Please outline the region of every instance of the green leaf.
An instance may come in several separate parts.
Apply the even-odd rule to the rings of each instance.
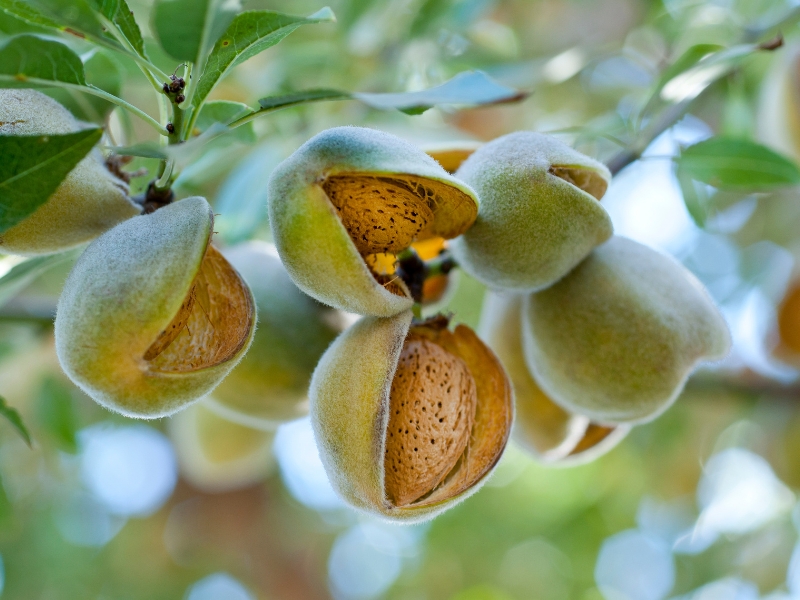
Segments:
[[[146,58],[144,43],[140,29],[136,21],[133,13],[125,0],[91,0],[94,8],[110,21],[116,25],[119,30],[128,41],[137,54]]]
[[[37,398],[37,420],[61,450],[74,454],[78,451],[77,437],[76,433],[78,428],[77,420],[74,409],[71,389],[54,377],[47,377],[43,382]]]
[[[259,227],[267,218],[267,205],[263,200],[266,196],[267,184],[272,172],[285,156],[278,145],[268,143],[257,146],[247,157],[241,160],[221,185],[215,198],[214,207],[219,216],[214,221],[215,229],[226,244],[232,245],[251,239]]]
[[[696,181],[684,170],[679,167],[676,171],[676,177],[680,187],[685,205],[690,216],[698,227],[704,228],[709,215],[709,211],[708,207],[709,203],[708,193],[704,188],[706,184],[701,184]]]
[[[0,395],[0,414],[7,419],[25,441],[29,447],[32,447],[32,440],[30,435],[18,412],[13,407],[9,406],[4,398]]]
[[[117,146],[109,148],[113,153],[122,156],[131,156],[164,160],[170,158],[168,151],[166,146],[162,146],[155,142],[142,142],[137,144],[133,144],[128,146]]]
[[[699,62],[710,55],[723,49],[723,47],[717,44],[697,44],[687,49],[684,53],[663,71],[659,79],[656,90],[658,92],[670,81],[677,76],[693,67]]]
[[[210,126],[198,136],[190,139],[186,142],[176,145],[163,146],[155,142],[144,142],[125,147],[115,147],[111,148],[114,153],[124,156],[136,156],[145,158],[174,159],[177,168],[182,169],[189,165],[207,151],[209,144],[227,136],[233,136],[237,132],[218,122],[212,122]]]
[[[64,26],[30,4],[29,0],[0,0],[0,9],[6,13],[24,21],[30,24],[62,31],[67,28],[65,24]]]
[[[678,168],[684,173],[694,179],[721,189],[736,190],[758,190],[800,184],[800,170],[796,164],[790,160],[766,147],[751,141],[731,138],[716,137],[691,146],[683,150],[679,159]]]
[[[196,67],[201,67],[208,52],[229,25],[241,7],[239,0],[157,0],[153,10],[153,29],[163,48],[170,56],[179,61],[194,62]]]
[[[685,59],[686,66],[692,59],[699,58],[692,67],[686,68],[681,64],[675,70],[675,74],[667,79],[663,77],[656,94],[664,100],[672,102],[678,102],[696,97],[700,93],[710,85],[733,70],[746,58],[762,50],[758,44],[742,44],[717,51],[698,58],[699,54],[712,45],[702,45],[690,56]]]
[[[106,38],[106,33],[93,8],[86,0],[28,0],[29,4],[51,20],[59,24],[58,29],[83,37],[87,35],[97,39]]]
[[[451,79],[438,86],[424,90],[402,93],[352,93],[354,98],[374,108],[385,110],[396,109],[413,114],[418,114],[435,105],[483,105],[514,101],[523,99],[528,95],[500,84],[481,71],[461,72]]]
[[[122,46],[105,30],[104,25],[98,17],[100,13],[116,24],[136,49],[141,42],[141,33],[136,36],[137,28],[131,12],[123,13],[125,0],[0,0],[0,9],[7,13],[32,25],[53,29],[82,38],[88,37],[105,46],[122,51]],[[114,4],[120,7],[118,14],[113,14]],[[103,15],[107,11],[111,16]]]
[[[231,101],[212,101],[204,104],[198,117],[196,124],[197,129],[201,132],[205,132],[216,123],[226,125],[244,116],[253,112],[251,108],[245,104]],[[234,139],[248,143],[253,143],[257,140],[251,123],[248,123],[233,130],[231,133]]]
[[[3,159],[0,163],[0,233],[6,231],[24,219],[47,201],[66,176],[102,137],[102,129],[87,129],[73,133],[61,135],[33,136],[0,136],[0,155]]]
[[[259,104],[261,108],[260,112],[266,112],[301,104],[322,101],[353,99],[353,95],[351,93],[339,90],[329,89],[312,89],[309,90],[267,97],[259,100]]]
[[[86,82],[117,97],[121,95],[122,83],[124,75],[124,69],[113,54],[98,48],[88,58],[84,58],[84,65]],[[104,99],[94,95],[81,93],[73,89],[65,89],[51,88],[45,92],[67,108],[80,120],[99,123],[103,123],[109,114],[116,105]]]
[[[527,94],[500,84],[481,71],[471,71],[460,73],[439,86],[420,91],[400,93],[355,93],[329,89],[317,89],[264,98],[258,101],[262,109],[258,112],[267,112],[299,104],[322,101],[356,99],[369,106],[381,110],[390,110],[395,109],[411,114],[419,114],[436,105],[484,105],[517,101],[525,98]]]
[[[59,82],[78,86],[86,85],[83,63],[73,51],[63,44],[26,34],[12,38],[0,51],[0,87],[29,87],[33,84],[42,84],[48,82]]]
[[[0,477],[0,527],[6,527],[8,524],[12,515],[13,509],[12,505],[7,495],[2,479]]]
[[[56,265],[74,257],[72,252],[36,257],[24,260],[15,265],[0,278],[0,308],[4,305],[40,275]],[[9,257],[3,260],[14,260],[18,257]],[[4,265],[0,261],[0,266]]]
[[[237,15],[224,33],[216,42],[207,60],[205,69],[199,81],[193,102],[194,106],[200,106],[217,83],[230,69],[278,43],[302,25],[336,21],[333,12],[327,7],[306,18],[293,16],[271,11],[250,11]]]

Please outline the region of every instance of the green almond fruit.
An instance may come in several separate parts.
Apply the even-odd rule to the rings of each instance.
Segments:
[[[475,150],[458,169],[456,176],[474,189],[480,198],[480,208],[475,224],[452,244],[452,252],[465,272],[490,287],[529,292],[545,288],[564,276],[597,246],[607,240],[613,233],[612,221],[599,201],[607,189],[611,174],[604,165],[578,152],[552,137],[532,132],[517,132],[496,139]]]
[[[674,259],[626,238],[615,237],[596,250],[566,277],[546,290],[527,296],[523,310],[523,342],[528,366],[541,388],[550,398],[568,411],[584,415],[599,423],[632,423],[650,420],[668,408],[677,397],[690,373],[700,361],[723,358],[729,350],[730,336],[725,322],[707,291],[693,275]]]
[[[287,274],[273,245],[265,242],[252,241],[225,249],[223,255],[246,281],[254,295],[258,314],[258,323],[253,342],[246,356],[215,390],[207,402],[210,409],[235,422],[263,429],[273,429],[281,423],[305,416],[308,412],[308,389],[312,373],[323,353],[345,326],[344,314],[319,303],[299,290]]]
[[[339,495],[355,508],[395,521],[414,522],[432,518],[475,492],[486,479],[502,455],[510,432],[513,409],[511,385],[497,358],[467,326],[459,325],[451,333],[446,319],[439,317],[412,326],[410,311],[388,318],[363,318],[339,337],[323,356],[313,376],[311,386],[311,420],[320,455],[332,485]]]
[[[480,328],[481,336],[498,356],[506,370],[514,388],[516,413],[512,438],[540,462],[556,466],[569,466],[586,463],[599,457],[614,448],[627,434],[631,427],[623,425],[604,425],[592,422],[588,417],[567,411],[556,403],[542,391],[528,368],[523,352],[522,323],[523,295],[518,294],[489,292],[484,302]]]
[[[255,327],[255,303],[249,288],[211,242],[213,214],[205,198],[194,197],[171,204],[151,214],[131,218],[93,241],[76,263],[65,284],[58,306],[55,324],[56,351],[63,369],[76,384],[103,406],[131,417],[154,418],[169,415],[210,392],[240,360],[251,343]]]
[[[88,242],[117,224],[141,213],[142,208],[129,198],[127,184],[110,173],[97,153],[91,153],[78,163],[44,204],[22,221],[0,235],[0,253],[35,255],[55,253]],[[79,131],[81,125],[65,107],[40,92],[29,89],[0,89],[0,135],[30,136],[48,134],[64,134]]]
[[[287,271],[301,290],[329,306],[363,315],[388,317],[409,309],[414,305],[409,290],[393,271],[397,255],[410,247],[412,243],[438,237],[448,239],[458,236],[469,228],[477,216],[478,200],[472,189],[446,172],[436,161],[419,149],[396,137],[376,130],[354,127],[338,127],[324,131],[308,141],[274,170],[269,183],[269,215],[274,240]]]
[[[172,416],[169,423],[169,432],[175,448],[182,477],[194,487],[206,492],[217,493],[250,487],[263,481],[274,471],[275,463],[272,451],[274,433],[249,428],[222,418],[206,406],[205,401],[201,401]]]

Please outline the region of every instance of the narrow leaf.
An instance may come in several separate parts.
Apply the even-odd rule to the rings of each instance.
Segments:
[[[125,0],[91,0],[94,7],[97,10],[110,21],[116,25],[119,30],[129,42],[137,54],[146,58],[144,43],[140,29],[136,21],[133,13]]]
[[[526,94],[500,84],[481,71],[469,71],[460,73],[439,86],[414,92],[398,93],[354,93],[353,97],[374,108],[385,110],[396,109],[417,114],[433,106],[445,104],[462,105],[483,105],[520,100],[526,97]]]
[[[233,122],[237,119],[249,114],[253,112],[251,108],[245,104],[231,101],[212,101],[204,104],[198,117],[196,125],[199,132],[205,132],[216,123],[226,125]],[[251,124],[249,123],[232,130],[231,135],[236,139],[248,143],[252,143],[256,141],[256,137]]]
[[[83,37],[87,35],[96,38],[106,38],[106,33],[93,8],[86,0],[27,0],[31,6],[60,25],[61,30]]]
[[[18,263],[0,278],[0,308],[4,305],[40,275],[56,265],[74,257],[73,253],[63,253],[54,255],[34,257]],[[9,257],[4,260],[16,259],[18,257]]]
[[[326,8],[307,18],[293,16],[271,11],[251,11],[240,14],[235,17],[225,32],[216,42],[208,58],[204,72],[199,81],[193,104],[199,106],[218,82],[230,69],[278,43],[287,36],[302,25],[333,21],[335,17],[330,9]]]
[[[67,27],[59,23],[30,4],[29,0],[0,0],[0,9],[6,13],[30,24],[62,31]]]
[[[697,182],[683,169],[679,167],[676,171],[676,177],[683,197],[684,203],[690,216],[698,227],[704,228],[709,215],[708,204],[708,195],[704,189],[705,185]]]
[[[267,97],[259,100],[259,104],[261,108],[260,112],[266,112],[276,110],[287,107],[312,102],[336,100],[344,100],[353,98],[351,93],[343,91],[331,89],[313,89],[309,90]]]
[[[53,439],[61,450],[74,454],[78,451],[77,436],[77,420],[74,409],[71,389],[54,377],[49,377],[44,380],[37,399],[37,420],[41,425],[42,429]]]
[[[239,0],[156,0],[153,12],[153,29],[165,51],[176,60],[196,63],[199,68],[203,64],[205,57],[210,49],[230,24],[241,7]]]
[[[330,89],[317,89],[263,98],[259,102],[261,108],[260,112],[267,112],[299,104],[322,101],[356,99],[367,105],[380,110],[396,109],[411,114],[418,114],[435,105],[447,104],[458,105],[483,105],[517,101],[525,98],[528,94],[499,84],[480,70],[460,73],[441,85],[421,91],[398,93],[354,93]]]
[[[103,134],[101,129],[89,129],[62,135],[32,136],[0,136],[0,155],[3,159],[0,163],[0,233],[4,232],[24,219],[47,201],[67,175],[83,157],[87,155]]]
[[[73,51],[63,44],[26,34],[14,37],[0,50],[0,87],[30,87],[32,83],[51,82],[59,82],[74,85],[86,85],[83,63]],[[33,82],[28,80],[38,80]]]
[[[658,92],[671,80],[693,67],[703,59],[724,48],[717,44],[696,44],[688,49],[662,72],[656,88]]]
[[[97,17],[97,12],[101,12],[97,6],[105,2],[124,2],[124,0],[89,0],[93,5],[88,4],[86,0],[0,0],[0,9],[7,13],[32,25],[53,29],[82,38],[90,37],[96,41],[100,40],[103,45],[119,50],[123,50],[122,46],[105,31],[103,25]]]
[[[717,137],[690,146],[683,151],[679,159],[678,168],[692,178],[703,183],[709,184],[721,189],[736,190],[752,190],[767,189],[800,183],[800,170],[794,162],[762,145],[747,140]]]
[[[7,419],[25,441],[28,446],[32,448],[32,439],[25,425],[16,409],[8,405],[5,399],[0,395],[0,414]]]
[[[664,80],[655,96],[659,95],[662,99],[671,102],[678,102],[696,97],[711,84],[727,74],[736,67],[746,58],[762,50],[757,44],[742,44],[718,51],[699,58],[694,65],[689,68],[684,69],[679,65],[674,76]],[[695,52],[698,54],[704,50],[703,45]],[[686,58],[687,63],[697,56],[696,55]]]
[[[257,229],[267,217],[267,205],[263,200],[267,194],[267,183],[274,168],[285,157],[276,144],[261,144],[239,163],[219,188],[214,206],[220,216],[214,220],[215,229],[227,244],[235,244],[252,238]]]
[[[166,146],[162,146],[155,142],[142,142],[137,144],[133,144],[129,146],[117,146],[109,148],[113,153],[122,156],[132,156],[144,158],[149,158],[165,160],[170,157]]]
[[[93,86],[117,97],[121,96],[123,78],[125,73],[124,68],[112,53],[98,48],[88,56],[83,55],[86,82],[88,86]],[[60,89],[55,87],[47,91],[49,95],[63,105],[79,119],[83,121],[100,123],[104,121],[116,105],[100,97],[89,94],[79,94],[73,89]]]

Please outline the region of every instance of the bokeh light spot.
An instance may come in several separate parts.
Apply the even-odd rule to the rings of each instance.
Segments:
[[[404,560],[416,556],[420,533],[424,530],[365,522],[352,527],[337,538],[330,553],[328,564],[329,581],[331,590],[335,598],[342,600],[364,600],[377,597],[385,592],[395,581],[402,570]]]
[[[215,573],[198,581],[190,587],[185,596],[186,600],[255,600],[254,596],[237,580],[226,573]]]
[[[79,435],[81,451],[81,469],[84,482],[97,499],[113,514],[123,516],[146,516],[158,510],[172,493],[177,481],[177,464],[171,444],[163,434],[148,426],[138,425],[119,427],[106,424],[99,424],[82,430]]]
[[[660,600],[665,598],[674,585],[675,573],[673,558],[667,546],[659,540],[635,530],[627,530],[607,538],[601,547],[595,569],[595,579],[598,587],[606,600]]]
[[[340,509],[345,506],[333,490],[320,460],[309,418],[304,418],[283,425],[278,429],[274,445],[274,451],[279,465],[282,478],[287,488],[294,498],[306,506],[321,511]]]

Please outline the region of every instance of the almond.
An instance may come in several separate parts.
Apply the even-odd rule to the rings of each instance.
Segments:
[[[354,507],[392,520],[412,522],[431,518],[478,490],[501,457],[509,436],[513,412],[511,385],[498,359],[467,326],[459,325],[450,331],[446,317],[436,317],[412,326],[410,311],[388,318],[364,318],[342,334],[326,351],[313,375],[310,390],[311,418],[322,462],[335,490]]]
[[[404,345],[392,384],[390,399],[390,413],[385,455],[386,485],[387,494],[396,506],[408,505],[433,490],[455,466],[468,444],[474,420],[477,399],[475,382],[466,365],[462,360],[430,341],[410,334]]]
[[[300,289],[321,302],[338,309],[369,316],[390,317],[413,307],[412,295],[400,278],[392,277],[397,255],[417,242],[437,238],[451,239],[461,235],[473,225],[478,213],[478,197],[470,187],[451,175],[422,150],[394,136],[372,129],[353,127],[339,127],[324,131],[308,141],[274,170],[268,186],[270,220],[274,241],[287,271]]]
[[[213,225],[213,212],[204,198],[194,197],[175,202],[150,214],[134,217],[105,233],[89,245],[75,265],[66,282],[59,301],[55,326],[56,348],[62,368],[73,381],[100,404],[128,416],[153,419],[173,413],[210,392],[228,374],[248,350],[255,328],[256,308],[250,289],[214,246],[209,244]]]

